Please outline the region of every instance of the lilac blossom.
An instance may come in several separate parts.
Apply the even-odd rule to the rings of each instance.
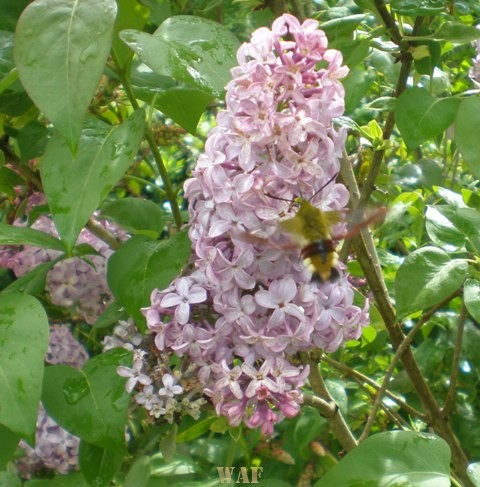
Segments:
[[[216,127],[211,131],[191,177],[183,186],[189,203],[190,224],[189,233],[194,253],[193,265],[185,275],[176,279],[169,288],[152,292],[150,307],[144,309],[147,324],[159,353],[167,355],[174,353],[183,358],[182,365],[197,376],[197,387],[210,398],[218,414],[226,416],[232,425],[244,424],[270,435],[276,423],[298,413],[302,399],[300,391],[308,375],[308,366],[290,364],[289,356],[316,348],[332,353],[348,340],[359,337],[368,320],[368,304],[362,309],[353,304],[353,291],[342,268],[337,283],[311,283],[311,273],[302,261],[299,248],[292,248],[286,235],[279,231],[279,220],[295,215],[295,205],[269,196],[291,200],[296,197],[311,198],[311,203],[325,211],[344,209],[350,197],[344,185],[329,181],[337,174],[346,136],[345,130],[334,128],[333,120],[344,112],[344,89],[339,80],[348,74],[340,52],[328,48],[327,38],[314,19],[301,24],[293,16],[286,14],[275,20],[271,30],[264,27],[253,33],[250,42],[242,45],[237,54],[238,66],[232,69],[232,79],[226,87],[226,109],[218,113]]]
[[[106,281],[106,264],[109,257],[113,252],[106,243],[95,236],[88,229],[83,229],[76,244],[88,244],[96,250],[98,254],[88,256],[88,262],[78,257],[61,260],[47,273],[46,284],[46,290],[51,302],[57,306],[68,308],[73,316],[77,316],[92,325],[112,300],[112,296]],[[16,276],[20,277],[42,264],[53,260],[61,255],[60,251],[29,246],[18,247],[6,246],[0,248],[0,266],[10,268]],[[31,228],[45,232],[54,236],[58,237],[54,224],[50,217],[43,215],[36,219]],[[126,234],[113,224],[102,220],[101,225],[120,239],[126,238]],[[29,200],[37,205],[43,202],[35,193]],[[13,223],[17,226],[25,226],[24,221],[17,220]]]
[[[25,478],[31,478],[39,470],[50,469],[63,475],[78,468],[78,455],[80,439],[64,430],[49,416],[44,408],[40,405],[36,427],[35,447],[33,448],[22,440],[19,446],[23,454],[16,462],[16,466],[21,476]],[[48,349],[44,360],[50,364],[57,364],[68,365],[80,369],[88,359],[88,353],[80,342],[76,339],[67,325],[50,325],[50,331]]]

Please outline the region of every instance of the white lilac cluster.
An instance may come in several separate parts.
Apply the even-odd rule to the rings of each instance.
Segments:
[[[272,433],[274,424],[298,413],[301,401],[300,389],[308,375],[308,367],[291,364],[290,357],[298,352],[319,348],[331,353],[349,340],[358,338],[368,321],[368,310],[353,305],[353,291],[344,273],[337,282],[316,283],[300,258],[300,249],[281,249],[282,236],[278,230],[278,219],[294,216],[296,210],[291,203],[274,199],[270,195],[291,200],[298,196],[312,198],[312,204],[324,210],[338,210],[346,206],[349,196],[345,186],[330,181],[339,171],[339,158],[344,148],[345,132],[334,128],[333,119],[344,114],[344,89],[339,80],[347,74],[340,52],[327,48],[327,38],[314,19],[301,24],[292,15],[283,15],[273,23],[272,29],[261,28],[254,32],[250,42],[242,45],[237,54],[239,65],[232,70],[233,79],[226,87],[226,109],[217,115],[217,125],[211,132],[191,178],[185,184],[191,223],[189,233],[195,255],[193,271],[188,275],[177,278],[168,289],[152,292],[151,305],[143,311],[159,353],[182,357],[215,407],[217,414],[226,416],[232,425],[243,423],[266,434]],[[143,357],[138,355],[135,367],[137,380],[128,387],[149,392],[151,378],[143,368]],[[174,374],[168,373],[164,386],[174,395]]]
[[[44,408],[40,406],[37,420],[36,431],[35,448],[30,447],[27,443],[22,440],[20,446],[23,451],[23,456],[16,461],[16,467],[23,478],[31,478],[37,472],[45,469],[52,470],[61,474],[65,474],[78,468],[78,450],[80,440],[59,426],[47,413]],[[49,344],[45,360],[48,364],[61,364],[79,368],[88,360],[88,354],[83,346],[76,340],[67,325],[52,325],[50,329]]]
[[[113,252],[105,243],[85,228],[80,234],[77,244],[87,243],[97,251],[99,255],[88,255],[88,262],[78,257],[62,260],[54,265],[47,275],[46,282],[46,289],[53,304],[57,306],[68,308],[73,315],[77,315],[87,323],[93,324],[103,311],[108,303],[113,299],[106,281],[106,265],[108,258]],[[53,260],[61,254],[59,251],[30,246],[21,247],[0,247],[0,266],[11,269],[18,278],[42,264]],[[30,227],[58,237],[53,221],[48,216],[40,216]],[[124,236],[114,224],[102,220],[101,225],[117,236],[123,238]],[[24,222],[16,221],[14,225],[25,226]]]
[[[139,383],[142,387],[140,391],[137,391],[134,397],[136,404],[144,408],[152,418],[158,419],[160,416],[172,424],[176,417],[189,415],[195,419],[199,419],[202,408],[207,402],[203,395],[202,385],[198,381],[196,375],[196,366],[192,365],[173,369],[169,366],[171,357],[165,353],[147,353],[142,350],[135,350],[132,367],[119,366],[116,372],[123,377],[127,378],[126,387],[127,392],[132,393]],[[142,345],[150,348],[154,346],[152,342],[148,343],[148,337]]]
[[[131,319],[126,321],[120,320],[113,329],[111,335],[106,335],[102,341],[102,351],[105,352],[114,348],[122,348],[133,351],[142,344],[142,336]]]
[[[102,343],[104,351],[117,347],[121,347],[134,352],[133,367],[119,366],[118,373],[123,377],[127,378],[126,389],[131,394],[138,384],[143,387],[134,396],[135,402],[147,410],[152,418],[164,417],[171,424],[176,416],[189,415],[195,419],[199,418],[202,406],[207,402],[203,396],[203,390],[199,385],[195,375],[196,367],[178,367],[173,371],[169,364],[171,356],[156,350],[151,335],[141,336],[133,322],[129,320],[119,322],[113,329],[112,335],[105,336]],[[145,350],[149,350],[148,354]]]

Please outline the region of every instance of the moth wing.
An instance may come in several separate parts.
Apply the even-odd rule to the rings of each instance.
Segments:
[[[341,222],[345,220],[345,211],[337,211],[333,210],[331,211],[327,211],[323,212],[326,224],[330,228],[334,225]]]
[[[304,227],[304,223],[302,219],[297,215],[288,219],[279,221],[279,228],[283,231],[289,233],[293,237],[300,240],[303,235]]]

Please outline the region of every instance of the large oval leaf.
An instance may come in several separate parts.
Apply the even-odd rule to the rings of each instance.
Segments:
[[[468,264],[465,259],[452,259],[443,251],[434,247],[424,247],[409,254],[397,272],[395,284],[395,292],[397,308],[397,318],[402,318],[411,313],[429,308],[439,303],[460,288],[467,274]]]
[[[479,231],[480,225],[480,214],[476,209],[472,208],[459,207],[450,204],[448,205],[437,205],[436,208],[457,230],[463,237],[469,251],[472,247],[476,255],[480,254],[480,235]]]
[[[150,303],[151,292],[155,289],[165,289],[180,272],[191,252],[191,244],[186,233],[181,231],[168,240],[156,241],[144,236],[134,236],[119,248],[110,258],[107,265],[107,281],[117,301],[140,323],[144,323],[144,318],[139,309],[146,306]]]
[[[138,149],[144,130],[144,110],[139,110],[118,127],[107,126],[83,131],[77,156],[73,156],[63,138],[53,136],[47,146],[40,168],[45,192],[57,230],[69,252],[73,249],[77,237],[89,218],[113,187],[121,178],[130,165]]]
[[[460,102],[460,100],[455,98],[436,99],[429,94],[427,90],[418,87],[414,87],[405,91],[397,100],[395,111],[395,117],[397,125],[408,148],[413,149],[422,143],[435,137],[447,128],[454,122]]]
[[[35,0],[25,10],[21,16],[17,25],[14,56],[21,80],[27,92],[38,107],[66,138],[70,147],[75,150],[86,110],[93,95],[109,54],[116,12],[116,2],[112,0]]]
[[[433,434],[398,431],[375,434],[368,438],[349,453],[317,482],[314,487],[384,487],[407,486],[438,487],[450,487],[449,465],[450,461],[450,451],[446,442]]]
[[[429,236],[435,244],[447,251],[454,251],[464,248],[465,240],[464,234],[445,216],[442,213],[438,206],[428,206],[425,217],[426,230]]]
[[[24,436],[29,436],[34,433],[37,417],[41,391],[44,366],[44,356],[48,347],[48,321],[44,309],[36,299],[31,296],[11,293],[0,297],[0,388],[1,392],[0,401],[0,422],[11,430]]]
[[[42,401],[49,415],[66,430],[92,444],[108,450],[120,453],[125,452],[125,438],[124,433],[130,396],[126,392],[124,387],[125,379],[116,374],[116,370],[119,365],[131,365],[131,353],[123,349],[113,349],[89,360],[80,371],[71,367],[60,365],[46,367],[42,396]]]
[[[225,85],[231,79],[229,70],[237,64],[235,55],[240,43],[227,28],[217,23],[197,17],[180,15],[167,19],[152,35],[132,29],[122,31],[119,36],[130,48],[134,50],[142,61],[158,74],[174,78],[175,80],[187,83],[216,96],[221,96]]]

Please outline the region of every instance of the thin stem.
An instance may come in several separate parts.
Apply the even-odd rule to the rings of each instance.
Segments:
[[[412,342],[414,337],[424,323],[424,320],[419,320],[402,342],[398,348],[384,377],[382,384],[377,394],[366,424],[362,433],[359,438],[358,442],[364,441],[368,436],[375,420],[379,407],[382,403],[383,397],[387,389],[396,367],[406,349],[409,347]]]
[[[374,0],[374,4],[379,14],[389,33],[391,40],[396,44],[400,46],[402,43],[402,36],[395,21],[386,7],[385,3],[381,0]]]
[[[382,164],[385,153],[385,149],[375,150],[370,167],[362,192],[359,204],[362,206],[366,205],[375,186],[375,182],[378,176],[380,168]],[[401,66],[398,81],[394,93],[394,97],[397,98],[405,91],[413,60],[412,56],[408,51],[409,45],[403,42],[400,37],[398,42],[394,40],[402,49],[400,54]],[[383,140],[389,140],[392,134],[395,123],[394,112],[389,112],[382,131]],[[387,17],[393,21],[382,0],[375,0],[375,4],[379,12],[387,12]],[[418,17],[415,22],[413,32],[418,32],[423,22],[423,18]],[[391,36],[396,36],[386,23]],[[382,15],[382,20],[386,21]]]
[[[165,196],[165,191],[157,186],[152,182],[146,179],[137,176],[129,175],[125,175],[124,178],[139,182],[146,186],[147,185],[152,187],[153,191],[154,191],[159,194],[160,197],[164,198]]]
[[[145,131],[144,136],[147,141],[161,177],[164,185],[166,195],[171,207],[176,227],[180,229],[182,222],[181,214],[171,182],[160,152],[154,138],[150,125],[147,123],[145,126]],[[113,55],[114,62],[117,68],[117,73],[130,103],[135,110],[139,109],[139,104],[133,92],[132,86],[120,65],[114,53]]]
[[[356,447],[358,443],[349,428],[342,414],[335,403],[326,386],[320,372],[318,365],[318,361],[316,361],[311,353],[306,356],[306,361],[310,366],[309,382],[314,392],[317,397],[318,401],[312,400],[311,404],[318,408],[325,417],[328,422],[332,432],[347,452]]]
[[[368,389],[365,384],[377,390],[382,386],[372,379],[356,370],[351,368],[344,364],[335,360],[328,356],[324,355],[321,360],[347,375],[357,381],[363,388]],[[387,389],[384,394],[401,407],[406,413],[418,418],[421,420],[426,421],[426,415],[417,410],[401,399],[391,391]]]
[[[443,409],[444,415],[448,417],[454,407],[456,398],[456,388],[458,379],[460,358],[465,324],[466,312],[465,304],[462,301],[462,305],[458,320],[457,331],[454,350],[449,387]]]
[[[108,245],[112,250],[118,249],[122,244],[121,240],[120,240],[91,217],[86,224],[86,228],[93,234]]]
[[[410,426],[398,413],[386,405],[380,402],[380,407],[389,418],[391,422],[395,424],[398,428],[410,430]],[[370,390],[365,390],[374,401],[376,397],[376,394]],[[358,383],[359,383],[358,379],[353,379]]]

